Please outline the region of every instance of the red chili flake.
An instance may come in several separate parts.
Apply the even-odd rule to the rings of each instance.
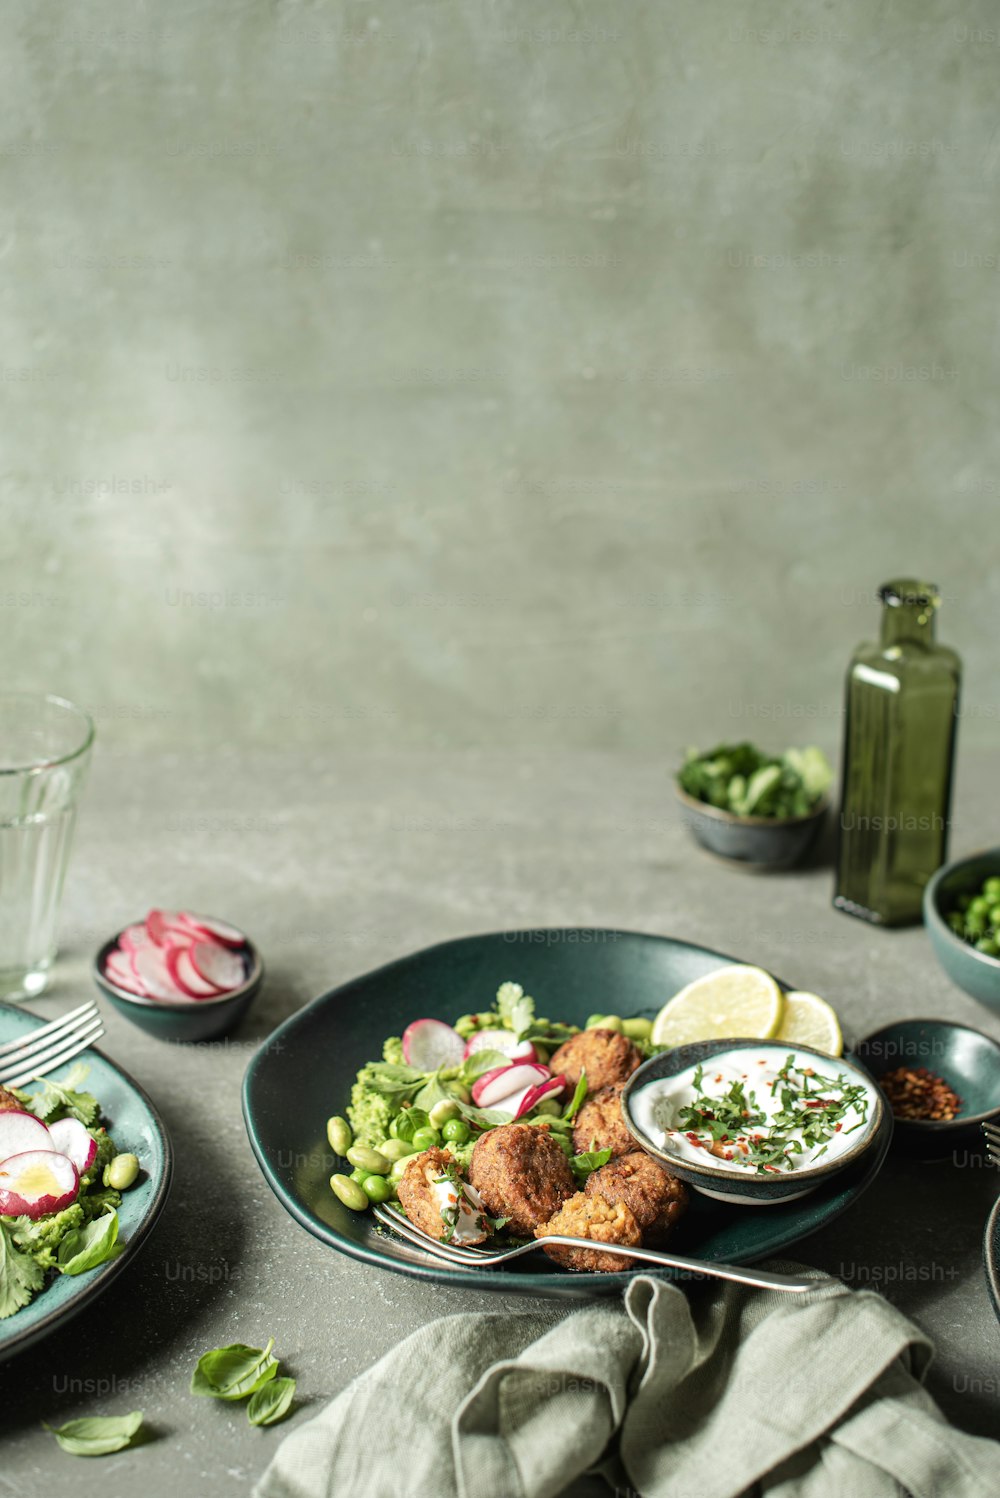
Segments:
[[[774,1173],[779,1173],[779,1167],[772,1165],[764,1165],[762,1168],[766,1171]]]
[[[837,1122],[834,1126],[834,1131],[837,1132],[841,1131],[843,1126],[841,1122]]]
[[[722,1083],[723,1078],[721,1073],[716,1075],[715,1079],[714,1079],[716,1083]]]
[[[814,1069],[812,1067],[802,1068],[802,1074],[806,1076],[811,1076],[815,1075]]]
[[[879,1084],[889,1101],[896,1118],[937,1121],[950,1121],[956,1118],[961,1107],[961,1099],[944,1079],[924,1067],[912,1068],[902,1066],[879,1077]]]
[[[693,1144],[700,1147],[704,1147],[698,1135],[692,1132],[688,1132],[685,1137]]]

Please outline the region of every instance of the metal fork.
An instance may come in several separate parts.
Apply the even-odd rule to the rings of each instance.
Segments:
[[[994,1163],[1000,1167],[1000,1127],[987,1121],[981,1125],[986,1141],[987,1152]]]
[[[0,1045],[0,1086],[19,1087],[67,1062],[94,1043],[105,1031],[96,1000],[90,1000],[67,1014],[32,1031],[25,1037]]]
[[[651,1249],[627,1247],[561,1235],[546,1235],[526,1244],[516,1245],[496,1251],[444,1243],[427,1235],[398,1211],[376,1204],[373,1213],[381,1223],[432,1256],[460,1268],[487,1268],[497,1266],[551,1244],[624,1255],[640,1261],[677,1269],[694,1275],[713,1277],[764,1289],[800,1293],[816,1287],[816,1280],[783,1275],[748,1267],[696,1260]]]

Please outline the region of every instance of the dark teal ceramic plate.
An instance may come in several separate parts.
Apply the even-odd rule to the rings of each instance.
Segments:
[[[60,1276],[35,1296],[31,1303],[0,1323],[0,1362],[45,1337],[92,1302],[117,1277],[136,1254],[151,1231],[166,1200],[172,1171],[172,1150],[162,1123],[144,1091],[98,1050],[90,1048],[69,1065],[84,1063],[90,1068],[86,1086],[98,1099],[112,1136],[120,1151],[136,1153],[142,1173],[138,1184],[125,1193],[119,1211],[120,1237],[125,1249],[116,1259],[76,1277]],[[0,1043],[12,1041],[44,1022],[37,1017],[12,1006],[0,1005]],[[64,1078],[71,1067],[63,1065],[51,1074],[56,1081]]]
[[[467,1271],[433,1261],[377,1225],[371,1216],[354,1214],[339,1202],[327,1184],[335,1162],[324,1137],[327,1117],[345,1111],[356,1071],[368,1060],[380,1057],[383,1039],[420,1016],[452,1021],[465,1012],[488,1008],[501,981],[518,980],[548,1016],[582,1026],[593,1011],[651,1018],[680,987],[732,958],[676,939],[586,927],[513,931],[463,938],[426,949],[354,980],[322,996],[283,1024],[250,1062],[244,1081],[243,1108],[250,1140],[267,1182],[295,1221],[330,1246],[370,1264],[440,1282],[516,1293],[577,1297],[620,1292],[631,1274],[572,1273],[560,1270],[540,1254],[519,1259],[503,1270]],[[679,1253],[717,1261],[747,1263],[782,1251],[840,1215],[874,1179],[885,1157],[888,1136],[856,1166],[801,1200],[764,1209],[726,1207],[695,1195],[675,1242]]]
[[[1000,1321],[1000,1198],[998,1198],[987,1221],[984,1239],[984,1265],[988,1289],[995,1313]]]

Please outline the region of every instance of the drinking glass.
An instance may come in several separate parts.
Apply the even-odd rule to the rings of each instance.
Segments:
[[[75,819],[76,803],[86,775],[95,728],[89,714],[57,696],[0,692],[0,999],[15,1001],[36,995],[46,987],[56,949],[56,923]]]

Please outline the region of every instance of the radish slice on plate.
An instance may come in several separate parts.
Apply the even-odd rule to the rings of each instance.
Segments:
[[[444,1066],[457,1066],[463,1058],[465,1043],[454,1029],[443,1022],[429,1018],[415,1021],[408,1026],[402,1035],[402,1046],[404,1058],[408,1064],[424,1071],[432,1071]]]
[[[200,1000],[217,997],[224,991],[219,989],[201,977],[195,968],[189,948],[181,946],[171,946],[165,949],[166,964],[173,980],[184,993],[193,999]]]
[[[510,1112],[512,1098],[526,1089],[537,1088],[540,1083],[549,1079],[551,1074],[548,1068],[538,1063],[519,1062],[487,1072],[475,1082],[472,1088],[472,1098],[475,1105],[484,1108],[499,1106]]]
[[[73,1161],[61,1153],[36,1149],[16,1154],[0,1164],[0,1215],[25,1215],[33,1219],[62,1210],[75,1200],[79,1186],[79,1176]]]
[[[80,1175],[84,1174],[92,1165],[97,1153],[97,1142],[81,1122],[74,1118],[68,1117],[55,1121],[49,1128],[53,1149],[71,1160]]]
[[[49,1129],[43,1122],[25,1110],[0,1111],[0,1161],[27,1151],[56,1150]]]
[[[198,977],[218,990],[233,990],[245,982],[245,967],[242,955],[211,940],[196,941],[189,949],[191,963]]]
[[[552,1077],[530,1089],[517,1116],[527,1113],[547,1098],[559,1096],[565,1089],[567,1084],[565,1076],[560,1075]]]
[[[495,1050],[508,1057],[510,1061],[535,1061],[537,1058],[534,1046],[527,1040],[518,1040],[512,1031],[498,1028],[479,1031],[471,1037],[465,1048],[464,1054],[466,1058],[482,1050]]]
[[[189,929],[197,936],[208,937],[228,947],[241,948],[246,945],[246,937],[242,932],[227,923],[211,918],[194,915],[181,911],[177,917],[182,928]]]

